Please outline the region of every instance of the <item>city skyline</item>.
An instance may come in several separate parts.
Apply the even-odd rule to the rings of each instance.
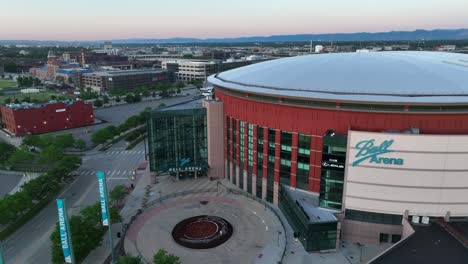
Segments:
[[[468,17],[466,13],[468,2],[461,0],[452,0],[448,1],[434,0],[429,1],[415,0],[410,3],[400,0],[389,2],[361,0],[351,2],[343,1],[328,3],[314,3],[306,0],[280,1],[255,0],[251,1],[241,0],[234,2],[221,4],[212,0],[202,0],[195,3],[187,0],[181,0],[168,3],[159,3],[145,0],[135,1],[120,0],[95,2],[88,0],[80,1],[80,5],[67,5],[57,0],[8,2],[8,12],[0,16],[0,24],[9,25],[0,29],[0,40],[7,40],[89,40],[190,37],[199,38],[222,38],[295,34],[345,33],[364,32],[407,31],[418,29],[455,29],[468,27]]]

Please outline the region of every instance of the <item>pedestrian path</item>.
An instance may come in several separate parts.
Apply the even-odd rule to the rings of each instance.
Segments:
[[[108,170],[103,172],[107,175],[106,176],[107,180],[126,180],[130,178],[133,174],[133,171],[131,170]],[[98,172],[95,170],[87,170],[83,171],[78,171],[78,175],[83,176],[87,176],[94,175]]]
[[[105,152],[106,155],[139,155],[144,155],[144,150],[135,151],[133,150],[113,150]]]

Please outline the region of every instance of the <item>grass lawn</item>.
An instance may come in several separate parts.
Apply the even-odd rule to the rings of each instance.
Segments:
[[[9,80],[0,80],[0,89],[5,88],[16,87],[17,83],[15,81]]]
[[[73,98],[68,95],[64,95],[60,93],[53,91],[43,91],[45,92],[31,93],[24,94],[6,95],[1,95],[0,98],[0,104],[3,104],[6,98],[11,98],[14,102],[14,99],[18,99],[20,102],[26,97],[30,97],[31,100],[36,100],[39,102],[47,102],[51,100],[51,96],[54,95],[58,97],[63,96],[67,98]]]

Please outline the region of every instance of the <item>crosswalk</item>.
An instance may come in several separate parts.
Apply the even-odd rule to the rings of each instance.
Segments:
[[[118,150],[116,151],[109,151],[104,154],[109,155],[134,155],[138,154],[140,155],[144,155],[144,150],[135,151],[131,150]]]
[[[108,170],[103,172],[105,173],[107,179],[110,180],[126,180],[130,178],[133,174],[132,170]],[[79,174],[81,176],[87,176],[94,175],[98,172],[94,170],[93,171],[89,170],[86,171],[80,171]]]

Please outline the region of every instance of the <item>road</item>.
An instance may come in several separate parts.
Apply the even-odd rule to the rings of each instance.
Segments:
[[[4,198],[3,197],[14,189],[20,181],[23,176],[23,174],[19,172],[4,171],[0,171],[0,182],[2,183],[0,186],[0,198]]]
[[[141,142],[132,150],[125,151],[122,145],[116,145],[116,146],[98,154],[83,156],[83,163],[78,170],[79,177],[59,196],[66,199],[69,210],[69,216],[78,213],[82,207],[99,201],[96,171],[100,170],[105,172],[108,178],[108,187],[109,191],[117,185],[122,184],[130,184],[131,169],[137,167],[144,159],[144,147]],[[27,263],[36,264],[44,264],[51,263],[51,255],[50,251],[51,245],[49,237],[53,230],[57,221],[57,211],[55,201],[54,201],[20,229],[6,240],[3,243],[6,263],[11,264],[22,264]]]

